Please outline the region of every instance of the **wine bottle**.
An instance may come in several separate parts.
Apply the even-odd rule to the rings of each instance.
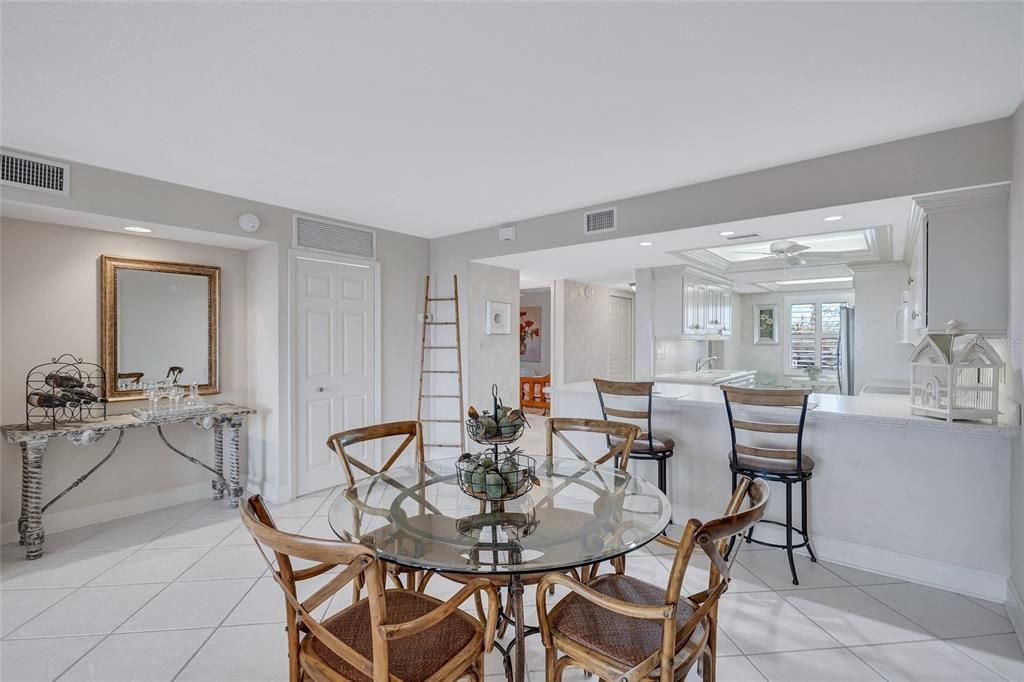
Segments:
[[[66,389],[73,388],[96,388],[95,384],[87,383],[83,382],[80,378],[64,373],[54,372],[47,375],[45,379],[46,384],[53,387]]]
[[[61,391],[61,396],[68,400],[73,400],[85,404],[93,403],[99,401],[98,397],[88,390],[83,388],[71,388]]]
[[[55,408],[67,406],[67,401],[58,396],[38,391],[33,391],[27,397],[27,402],[34,407],[49,408]]]

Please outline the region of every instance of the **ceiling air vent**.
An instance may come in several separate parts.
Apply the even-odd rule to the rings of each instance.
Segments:
[[[296,215],[294,219],[294,247],[369,259],[375,259],[375,231],[344,224],[327,222],[322,220]]]
[[[604,232],[615,231],[617,227],[616,222],[616,208],[612,208],[600,209],[586,212],[584,231],[586,235]]]
[[[0,161],[2,184],[55,194],[69,196],[70,172],[70,166],[45,159],[15,153],[3,152]]]

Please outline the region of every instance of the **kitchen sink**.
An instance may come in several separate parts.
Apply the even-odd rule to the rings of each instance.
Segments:
[[[744,371],[730,370],[716,370],[712,369],[698,372],[676,372],[659,379],[682,383],[705,384],[714,384],[721,383],[728,380],[732,377],[744,374]]]

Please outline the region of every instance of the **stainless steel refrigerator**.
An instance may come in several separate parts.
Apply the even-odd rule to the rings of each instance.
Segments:
[[[851,305],[843,305],[840,309],[840,331],[837,356],[837,373],[839,394],[854,395],[854,330],[855,308]]]

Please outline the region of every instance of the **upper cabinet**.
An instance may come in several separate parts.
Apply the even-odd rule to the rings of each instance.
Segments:
[[[917,335],[955,331],[978,333],[991,336],[1005,336],[1008,328],[1009,263],[1008,256],[1008,185],[1001,185],[923,196],[915,199],[909,228],[910,270],[907,301],[911,326]]]
[[[732,324],[732,292],[725,283],[714,280],[710,277],[698,275],[686,268],[667,268],[654,270],[654,317],[653,322],[654,336],[664,338],[705,338],[709,336],[727,336],[731,334]]]

